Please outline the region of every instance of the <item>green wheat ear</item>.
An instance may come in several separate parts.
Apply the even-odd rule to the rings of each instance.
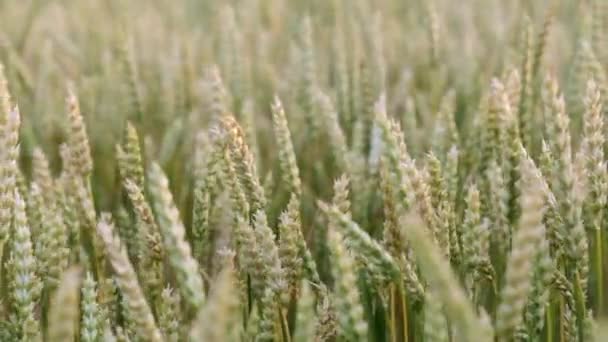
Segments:
[[[234,338],[238,331],[237,323],[238,309],[239,305],[238,298],[235,294],[237,280],[235,276],[235,270],[229,267],[222,270],[211,286],[211,295],[209,299],[196,315],[189,333],[189,341],[215,341],[230,337]],[[216,324],[207,324],[213,320]]]
[[[80,333],[80,340],[84,342],[93,342],[98,340],[102,335],[103,324],[101,310],[97,300],[98,293],[97,288],[97,284],[90,272],[87,272],[82,283],[80,300],[81,304]]]
[[[179,313],[179,297],[170,287],[166,287],[162,291],[157,309],[158,322],[160,330],[167,341],[178,341],[179,337],[180,320]]]
[[[425,296],[424,311],[424,331],[425,341],[435,341],[433,342],[449,341],[447,327],[447,321],[444,315],[441,304],[434,296],[427,292]]]
[[[84,119],[80,110],[80,105],[74,88],[70,85],[68,88],[68,94],[66,100],[66,105],[68,113],[69,132],[68,137],[68,143],[71,161],[73,164],[77,173],[84,178],[88,177],[92,173],[93,165],[88,136],[86,130]]]
[[[286,117],[282,104],[278,96],[275,96],[272,106],[272,114],[274,131],[277,142],[277,146],[279,146],[279,160],[284,181],[289,188],[289,192],[293,193],[300,198],[302,189],[296,158]]]
[[[17,164],[17,159],[19,151],[18,143],[19,135],[19,129],[21,122],[20,115],[17,107],[2,114],[1,120],[3,121],[0,127],[0,145],[2,148],[0,167],[2,174],[2,180],[0,184],[0,243],[4,244],[9,235],[13,210],[14,194],[17,184],[17,175],[18,171]],[[7,94],[2,96],[9,96]]]
[[[82,280],[82,270],[78,267],[72,267],[66,271],[60,281],[56,291],[51,300],[49,316],[49,320],[48,341],[70,341],[76,338],[78,330],[80,287]],[[88,327],[84,325],[84,330]]]
[[[307,282],[303,280],[301,293],[299,297],[295,328],[296,327],[293,338],[293,342],[303,342],[312,340],[315,336],[315,328],[318,323],[318,319],[315,312],[314,295],[311,289],[311,285]]]
[[[224,116],[219,123],[225,137],[223,142],[225,150],[224,153],[229,154],[235,174],[241,185],[250,204],[252,214],[266,208],[266,197],[264,193],[264,189],[261,185],[253,156],[248,146],[242,129],[238,122],[231,116]]]
[[[36,147],[32,153],[32,180],[39,185],[42,191],[44,197],[46,201],[51,202],[51,201],[56,202],[55,193],[54,186],[55,188],[55,181],[53,178],[48,159],[40,147]]]
[[[288,204],[287,208],[281,215],[279,219],[279,256],[281,264],[284,270],[285,277],[287,284],[287,291],[284,295],[288,300],[290,296],[298,298],[299,289],[303,273],[303,259],[300,250],[300,246],[306,243],[303,240],[299,210],[300,204],[294,193]]]
[[[0,63],[0,97],[2,121],[0,122],[4,125],[6,121],[6,118],[12,110],[13,106],[8,86],[8,82],[6,78],[5,69],[4,64]]]
[[[129,260],[125,248],[114,234],[114,227],[108,215],[103,215],[97,227],[97,232],[104,244],[106,256],[114,271],[116,281],[125,301],[132,319],[135,325],[134,328],[138,335],[150,341],[162,341],[161,334],[157,327],[151,310],[144,296],[140,286],[133,266]]]
[[[505,276],[505,284],[501,292],[501,301],[497,313],[497,336],[501,339],[509,339],[516,331],[522,322],[522,311],[530,293],[532,285],[532,271],[538,245],[542,242],[544,230],[542,220],[545,207],[541,187],[541,181],[534,165],[529,159],[524,159],[521,166],[523,177],[522,216],[518,230],[514,233],[511,252],[507,262],[507,268]]]
[[[478,329],[482,325],[474,310],[471,302],[467,299],[463,289],[459,287],[454,274],[439,247],[433,240],[428,231],[423,227],[423,223],[417,215],[411,213],[403,221],[404,236],[408,238],[423,277],[428,281],[438,299],[443,303],[448,318],[458,327],[459,335],[465,340],[492,341],[492,329]]]
[[[190,245],[186,242],[185,228],[180,218],[180,214],[174,203],[172,194],[169,189],[168,181],[164,173],[158,164],[153,163],[151,167],[149,175],[150,189],[153,197],[160,230],[163,242],[171,265],[175,272],[178,279],[178,287],[183,299],[190,309],[194,312],[198,311],[205,299],[203,289],[203,281],[199,272],[199,265],[192,255]]]
[[[368,326],[365,320],[360,295],[358,289],[355,272],[356,268],[354,259],[345,248],[341,233],[336,228],[328,230],[328,240],[331,252],[335,263],[333,268],[334,276],[336,280],[333,296],[337,316],[336,319],[338,323],[338,334],[347,339],[357,340],[366,338],[368,333]]]
[[[26,340],[39,338],[40,330],[40,324],[38,320],[35,316],[35,306],[40,297],[40,293],[42,289],[42,284],[36,273],[38,266],[38,260],[35,258],[32,246],[30,229],[27,220],[25,209],[25,204],[18,190],[14,190],[13,196],[13,206],[14,228],[11,240],[11,252],[10,257],[7,263],[8,271],[11,277],[10,288],[13,307],[16,322],[19,327],[19,337]]]
[[[125,129],[124,139],[122,144],[116,146],[116,153],[118,161],[119,171],[122,179],[131,179],[139,187],[143,189],[144,185],[144,174],[142,156],[139,137],[135,128],[130,122],[127,122]]]

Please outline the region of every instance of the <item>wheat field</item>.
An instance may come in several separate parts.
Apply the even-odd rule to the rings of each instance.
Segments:
[[[608,341],[608,2],[604,0],[207,0],[0,0],[0,342],[220,341],[309,342],[335,341],[412,342]]]

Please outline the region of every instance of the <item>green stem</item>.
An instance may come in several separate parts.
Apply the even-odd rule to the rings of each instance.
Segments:
[[[602,233],[602,229],[596,229],[596,264],[596,277],[597,297],[597,301],[598,305],[597,310],[598,314],[603,312],[604,295],[603,297],[603,263],[602,265],[603,257],[603,253],[602,248],[603,242]]]
[[[565,308],[564,310],[565,305],[563,296],[560,296],[560,305],[559,310],[560,308],[559,323],[560,341],[565,341],[565,335],[563,318],[564,312]]]
[[[280,323],[284,342],[291,342],[291,335],[290,333],[286,315],[284,310],[283,309],[279,307]]]
[[[6,289],[5,285],[7,281],[6,279],[7,275],[6,274],[6,270],[4,262],[4,256],[3,254],[5,242],[8,240],[0,238],[0,296],[1,298],[5,298],[5,289]],[[1,303],[0,306],[0,311],[4,309],[2,305],[6,303]],[[5,318],[3,317],[4,311],[1,315],[0,313],[0,318]]]
[[[390,334],[391,338],[391,342],[397,342],[397,330],[396,307],[396,289],[394,284],[391,284],[390,289],[390,323],[391,329]]]
[[[554,320],[553,313],[554,306],[550,303],[548,307],[547,306],[546,317],[546,342],[552,342],[553,340],[553,328],[554,330],[553,323],[553,318]]]
[[[575,284],[574,284],[576,311],[576,316],[577,322],[579,326],[579,338],[582,342],[584,339],[584,329],[582,329],[586,315],[585,300],[584,294],[582,289],[580,276],[578,270],[575,273]]]
[[[407,295],[404,289],[403,282],[400,282],[401,301],[403,316],[403,340],[404,342],[408,342],[409,338],[408,323],[407,298]]]

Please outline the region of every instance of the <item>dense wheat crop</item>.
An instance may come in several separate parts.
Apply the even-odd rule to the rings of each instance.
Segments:
[[[608,341],[608,146],[608,1],[602,0],[72,0],[0,0],[0,341],[98,342],[103,341],[274,341],[281,342],[344,341],[413,342]]]

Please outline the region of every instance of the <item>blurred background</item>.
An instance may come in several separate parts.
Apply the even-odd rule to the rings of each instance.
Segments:
[[[95,159],[94,192],[100,206],[111,207],[117,182],[113,147],[120,141],[127,119],[133,122],[141,136],[147,137],[146,156],[160,160],[173,180],[174,192],[181,194],[191,167],[182,156],[194,154],[194,135],[213,119],[213,101],[224,101],[246,129],[249,143],[257,155],[262,178],[271,174],[276,162],[271,134],[270,105],[273,94],[279,94],[286,108],[300,165],[313,163],[321,176],[303,175],[310,192],[324,194],[335,171],[315,153],[316,145],[306,128],[306,114],[315,110],[304,94],[310,82],[331,97],[349,141],[352,145],[353,124],[384,91],[387,95],[390,114],[401,120],[411,154],[426,151],[433,141],[433,134],[420,134],[436,126],[441,106],[453,109],[461,140],[466,140],[484,93],[488,91],[491,79],[514,69],[521,70],[524,55],[536,74],[534,81],[540,84],[546,73],[553,73],[564,83],[574,127],[579,127],[580,100],[588,72],[602,78],[608,50],[604,48],[608,9],[604,1],[450,0],[310,0],[304,1],[270,0],[212,1],[178,0],[26,0],[0,2],[0,61],[4,64],[11,92],[21,111],[24,122],[22,129],[22,165],[27,171],[32,148],[40,145],[50,158],[53,170],[60,170],[58,144],[64,141],[66,126],[66,84],[74,82],[87,125]],[[580,129],[574,129],[575,141]]]

